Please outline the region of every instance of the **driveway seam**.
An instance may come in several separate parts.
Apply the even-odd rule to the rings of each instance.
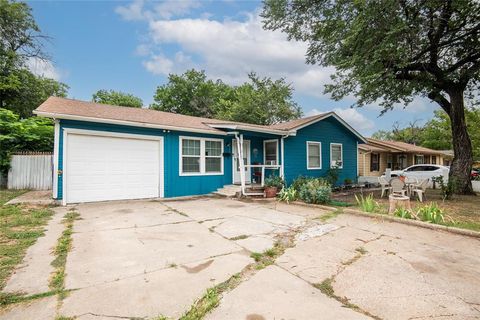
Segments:
[[[170,269],[175,268],[170,266],[163,267],[130,275],[120,278],[86,286],[82,287],[70,288],[67,290],[79,290],[101,286],[107,284],[118,282],[124,280],[130,279],[148,274],[150,274]],[[241,254],[246,250],[242,248],[241,250],[229,252],[227,253],[210,256],[202,259],[192,260],[180,263],[179,266],[190,264],[220,257],[235,254]]]
[[[189,220],[181,221],[165,223],[143,226],[123,227],[107,229],[94,230],[88,231],[76,231],[73,233],[78,233],[80,234],[98,232],[115,231],[120,230],[137,229],[150,228],[159,226],[174,225],[179,224],[192,222],[196,222],[196,220],[191,219]]]

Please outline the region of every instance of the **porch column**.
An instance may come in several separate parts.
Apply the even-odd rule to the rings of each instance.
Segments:
[[[242,195],[245,195],[245,166],[243,154],[243,134],[240,134],[240,135],[236,137],[238,154],[239,165],[240,173],[241,187],[241,191]]]
[[[281,155],[281,159],[280,176],[283,180],[284,178],[284,138],[282,135],[281,140],[281,147],[280,145],[281,151],[280,149]]]

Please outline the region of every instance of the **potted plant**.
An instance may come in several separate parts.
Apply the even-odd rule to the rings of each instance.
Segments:
[[[266,199],[267,198],[272,198],[276,197],[277,192],[284,186],[284,183],[282,178],[278,176],[273,176],[273,175],[265,179],[265,190],[264,190]]]

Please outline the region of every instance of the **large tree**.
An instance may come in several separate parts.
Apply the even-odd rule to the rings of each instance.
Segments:
[[[293,89],[291,85],[286,83],[284,79],[273,80],[267,77],[261,78],[252,72],[248,76],[250,81],[234,88],[234,95],[231,100],[222,102],[216,116],[217,118],[235,121],[265,125],[269,125],[298,118],[302,115],[301,110],[292,97]]]
[[[0,175],[6,175],[10,166],[10,158],[12,153],[16,151],[52,151],[54,140],[54,125],[51,119],[35,117],[31,117],[27,119],[21,119],[18,115],[7,109],[0,108]]]
[[[478,90],[480,77],[480,2],[475,0],[381,0],[377,1],[321,0],[266,0],[262,14],[266,29],[285,31],[291,39],[308,42],[307,63],[336,67],[334,82],[326,87],[326,92],[332,94],[333,98],[340,99],[350,94],[356,95],[358,106],[380,101],[386,112],[398,103],[409,104],[415,96],[427,97],[441,106],[451,120],[452,142],[455,155],[450,172],[450,180],[456,193],[472,194],[470,171],[472,163],[472,146],[465,122],[465,96]]]
[[[210,118],[214,117],[221,101],[222,100],[230,100],[233,93],[231,87],[219,80],[215,81],[208,79],[204,71],[199,71],[191,69],[180,75],[174,74],[170,74],[167,83],[158,87],[154,96],[154,103],[150,105],[150,108],[158,110],[194,116]]]
[[[99,90],[92,95],[92,101],[103,104],[108,104],[112,105],[121,106],[141,108],[143,105],[143,100],[131,94],[126,93],[118,91],[110,90]]]
[[[46,62],[49,58],[43,50],[43,42],[47,36],[42,35],[31,13],[31,9],[26,3],[4,0],[0,0],[0,108],[4,107],[15,112],[23,118],[31,116],[34,109],[50,96],[65,96],[68,86],[55,80],[37,76],[28,70],[28,63],[31,59]]]
[[[6,99],[17,93],[22,83],[16,71],[25,68],[28,59],[37,59],[46,60],[47,57],[43,50],[42,40],[46,37],[40,33],[40,30],[31,13],[31,8],[25,3],[6,0],[0,0],[0,107],[4,107]]]
[[[32,111],[35,109],[49,97],[51,96],[66,97],[67,93],[69,87],[64,83],[48,78],[34,75],[33,73],[26,69],[21,69],[14,72],[15,76],[20,80],[20,84],[14,94],[12,94],[5,98],[5,108],[11,110],[23,118],[31,117],[33,115]]]
[[[249,81],[237,86],[231,86],[219,80],[214,81],[207,78],[205,72],[192,69],[181,75],[170,74],[168,83],[158,87],[154,98],[154,102],[150,107],[154,109],[188,115],[266,125],[297,118],[301,116],[301,110],[292,99],[293,88],[282,79],[274,80],[270,78],[260,78],[254,72],[248,75]]]

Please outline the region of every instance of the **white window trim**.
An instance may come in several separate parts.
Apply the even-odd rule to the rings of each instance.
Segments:
[[[266,165],[266,143],[273,142],[277,143],[276,144],[276,161],[275,165],[279,165],[279,146],[278,139],[271,139],[269,140],[264,140],[263,143],[263,157],[264,165]]]
[[[421,154],[415,154],[414,157],[414,165],[417,164],[419,165],[426,164],[425,161],[425,155]],[[417,157],[422,159],[422,162],[420,163],[416,163],[416,161]]]
[[[224,139],[210,138],[199,137],[187,136],[179,136],[179,176],[199,176],[220,175],[224,175],[224,159],[223,155],[224,151]],[[200,157],[200,172],[188,172],[184,173],[182,164],[183,152],[182,144],[183,140],[195,140],[200,141],[200,156],[190,156],[193,157]],[[221,159],[221,172],[206,172],[206,160],[207,156],[205,156],[205,141],[216,141],[221,142],[221,154],[219,158]],[[188,157],[188,155],[185,156]]]
[[[343,157],[343,144],[341,143],[330,143],[330,167],[333,168],[332,150],[332,146],[340,146],[341,148],[341,154],[340,152],[341,157],[341,161],[342,165],[336,168],[343,169],[344,162]]]
[[[315,141],[306,141],[306,152],[307,170],[318,170],[322,169],[322,146],[321,142]],[[309,146],[310,144],[319,146],[319,167],[313,167],[309,166]]]

